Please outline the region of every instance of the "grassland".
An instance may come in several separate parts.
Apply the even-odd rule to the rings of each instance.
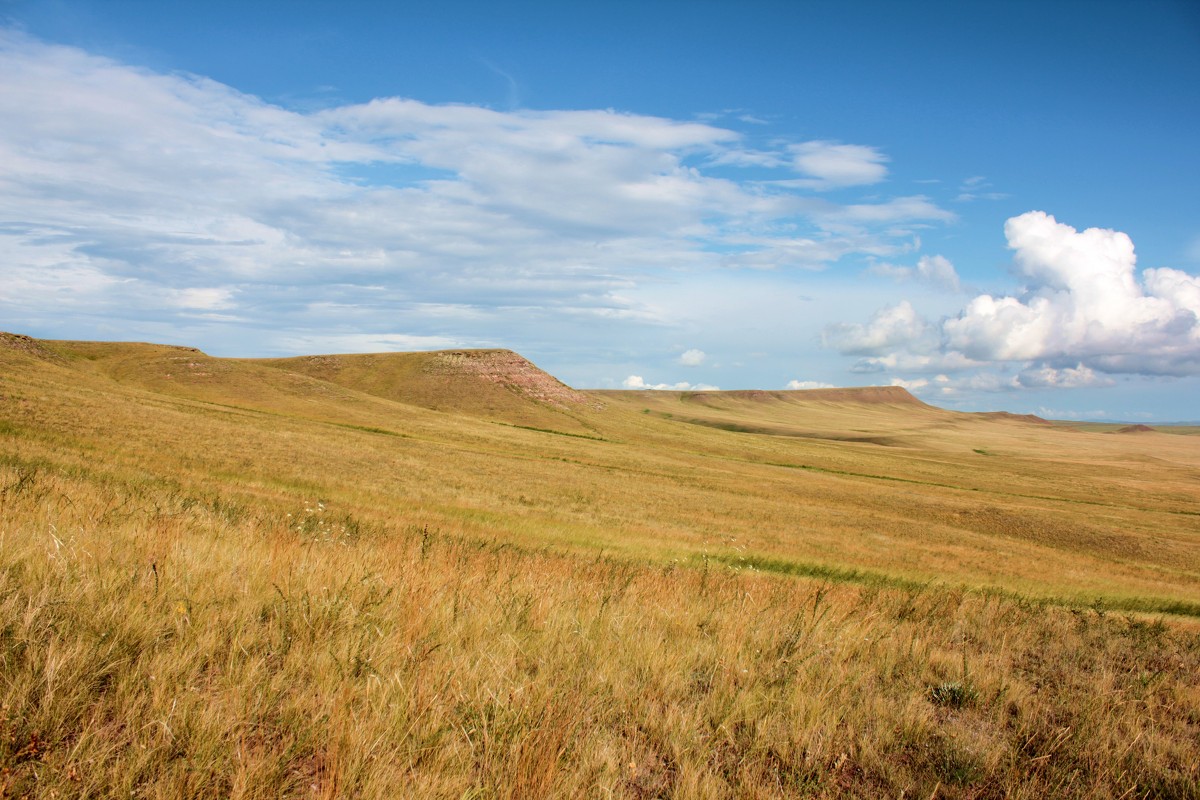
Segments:
[[[704,394],[572,392],[506,352],[239,361],[156,345],[45,342],[2,336],[0,352],[0,796],[281,797],[1200,797],[1200,439],[1189,435],[1075,430],[1017,417],[955,414],[921,404],[901,390]]]

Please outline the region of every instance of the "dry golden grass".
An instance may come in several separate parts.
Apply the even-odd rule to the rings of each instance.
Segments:
[[[684,569],[535,551],[412,528],[363,525],[334,506],[245,507],[149,485],[123,486],[41,472],[29,478],[11,467],[0,470],[0,512],[5,520],[1,577],[0,780],[8,796],[273,797],[339,796],[520,797],[929,797],[1195,797],[1200,723],[1200,633],[1189,627],[938,588],[907,590],[822,584],[721,568]]]
[[[279,797],[1200,797],[1200,582],[1197,439],[1187,436],[1077,432],[1019,421],[957,415],[904,402],[868,403],[793,394],[777,397],[594,394],[607,407],[577,412],[587,434],[568,436],[517,427],[510,418],[440,413],[278,368],[147,346],[38,343],[0,349],[0,796]]]

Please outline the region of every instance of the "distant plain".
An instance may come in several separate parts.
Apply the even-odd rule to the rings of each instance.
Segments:
[[[508,350],[220,360],[189,348],[145,344],[43,341],[0,333],[0,692],[0,795],[386,796],[399,785],[425,796],[766,797],[1200,797],[1200,441],[1195,428],[1060,423],[1016,415],[955,413],[932,407],[897,387],[791,392],[624,392],[571,390]]]

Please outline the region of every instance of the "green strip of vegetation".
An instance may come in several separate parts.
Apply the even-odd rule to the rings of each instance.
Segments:
[[[507,427],[562,436],[596,441],[607,442],[608,440],[601,437],[566,432],[530,426],[509,423],[497,422],[495,424]]]
[[[751,555],[705,554],[693,554],[690,559],[693,564],[702,563],[706,560],[718,562],[739,569],[751,569],[766,572],[829,580],[835,582],[911,590],[923,590],[932,583],[872,571],[801,562]]]
[[[346,423],[326,422],[329,424],[337,427],[401,438],[412,438],[409,435],[381,428],[368,426],[363,426]]]
[[[847,471],[802,464],[763,461],[747,463],[759,463],[770,466],[843,476],[920,485],[963,491],[976,492],[1002,496],[1095,506],[1146,512],[1193,516],[1200,516],[1200,512],[1177,509],[1149,508],[1119,505],[1089,500],[1008,492],[992,489],[985,489],[883,475]]]
[[[936,584],[933,580],[925,582],[878,572],[751,555],[707,554],[694,554],[690,559],[693,565],[713,561],[738,569],[750,569],[778,574],[821,579],[836,582],[919,591]],[[977,587],[943,584],[947,587],[1023,603],[1031,602],[1083,610],[1168,614],[1173,615],[1200,618],[1200,603],[1175,599],[1148,597],[1085,597],[1030,596],[997,587]]]
[[[1062,604],[1075,607],[1084,606],[1099,610],[1106,610],[1151,613],[1161,613],[1200,618],[1200,603],[1186,601],[1155,598],[1125,597],[1127,598],[1098,598],[1091,604],[1066,601]]]

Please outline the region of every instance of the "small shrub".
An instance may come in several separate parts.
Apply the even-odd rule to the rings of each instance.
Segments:
[[[959,709],[969,705],[973,705],[978,699],[978,692],[971,684],[957,681],[955,682],[945,682],[930,688],[928,696],[931,702],[939,706]]]

